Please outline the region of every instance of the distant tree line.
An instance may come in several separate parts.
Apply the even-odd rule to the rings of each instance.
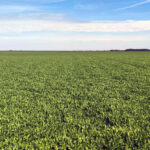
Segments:
[[[124,51],[150,51],[150,49],[127,49]]]
[[[115,52],[128,51],[126,52],[131,51],[150,51],[150,49],[126,49],[124,50],[110,50],[111,52]]]

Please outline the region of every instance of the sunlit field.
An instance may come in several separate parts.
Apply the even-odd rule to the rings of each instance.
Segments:
[[[150,52],[0,52],[0,148],[5,150],[10,149],[39,149],[66,150],[86,150],[90,149],[94,150],[107,149],[111,150],[114,149],[122,150],[127,149],[150,149]]]

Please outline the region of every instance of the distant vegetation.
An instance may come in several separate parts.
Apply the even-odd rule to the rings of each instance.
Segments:
[[[133,49],[131,48],[131,49],[120,50],[121,49],[105,50],[106,53],[107,51],[111,51],[111,52],[123,52],[123,51],[150,51],[150,49]],[[93,52],[99,52],[100,51],[100,52],[103,52],[103,50],[85,50],[85,51],[82,50],[70,50],[70,51],[75,51],[78,52],[78,51],[81,52],[82,51],[82,52],[86,52],[87,51],[87,52],[90,52],[93,51]],[[26,50],[9,50],[9,52],[28,52]],[[48,52],[48,51],[44,51],[43,49],[41,52]],[[51,52],[55,52],[56,51],[50,50]],[[36,51],[32,51],[30,50],[30,52],[36,52]],[[65,51],[60,51],[60,52],[65,52]],[[38,50],[40,52],[40,50]],[[59,50],[57,52],[59,52]],[[3,52],[5,52],[4,50]],[[66,52],[67,52],[67,51]]]
[[[150,51],[149,49],[127,49],[124,51]]]
[[[109,50],[113,52],[124,51],[150,51],[150,49],[127,49],[125,50]]]
[[[12,53],[6,52],[1,52],[0,55],[0,139],[0,148],[5,150],[12,149],[16,150],[21,149],[29,150],[33,149],[42,150],[46,149],[75,150],[85,150],[90,149],[95,150],[106,149],[111,150],[118,149],[116,150],[135,149],[146,150],[150,149],[150,52],[133,52],[129,53],[125,52],[118,53],[104,52],[16,52]]]

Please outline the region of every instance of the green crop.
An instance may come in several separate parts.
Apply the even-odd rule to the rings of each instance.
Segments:
[[[150,149],[150,52],[1,52],[0,55],[0,148],[5,150],[10,149],[16,150],[21,149],[42,149],[79,150],[86,150],[90,149],[95,150],[106,149],[111,150],[116,149],[120,150],[131,149],[137,149],[146,150]]]

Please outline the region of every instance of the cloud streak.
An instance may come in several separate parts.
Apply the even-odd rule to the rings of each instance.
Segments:
[[[150,31],[150,20],[144,21],[114,21],[96,22],[86,22],[82,23],[78,22],[64,22],[62,21],[61,23],[56,21],[42,20],[1,20],[0,25],[0,33],[14,33],[33,32],[47,32],[51,31],[64,32],[104,32],[135,32],[146,31]]]
[[[66,1],[64,0],[41,0],[43,1],[39,0],[21,0],[23,1],[15,0],[7,0],[7,3],[6,0],[1,0],[0,3],[0,4],[3,3],[1,4],[5,3],[9,4],[13,4],[17,3],[15,4],[22,3],[28,3],[26,4],[31,3],[37,3],[41,2],[48,3],[46,2],[51,3],[57,3]]]
[[[81,41],[85,42],[92,41],[144,41],[149,39],[149,36],[145,36],[141,35],[140,36],[134,35],[131,36],[127,35],[123,36],[119,35],[92,35],[94,36],[87,35],[89,36],[85,35],[67,35],[69,36],[63,35],[57,35],[49,36],[49,34],[45,33],[47,34],[42,34],[39,36],[31,35],[33,36],[21,36],[23,35],[19,36],[0,36],[0,39],[1,41],[6,40],[26,40],[24,39],[31,41],[36,41],[34,40],[40,41],[42,39],[46,41],[67,41],[65,42],[70,41]]]
[[[97,35],[85,34],[87,35],[79,34],[71,35],[52,33],[43,33],[45,34],[33,35],[22,35],[22,34],[15,36],[16,35],[8,36],[0,36],[0,50],[8,49],[21,50],[70,50],[96,50],[117,49],[124,49],[132,47],[133,48],[143,48],[145,47],[149,48],[149,43],[150,39],[149,35],[140,34],[140,35],[135,34],[125,35],[109,35],[111,34],[107,35],[101,34]]]
[[[123,10],[132,8],[142,5],[149,3],[150,3],[150,0],[147,0],[137,3],[134,4],[129,6],[117,9],[118,10]]]
[[[18,20],[19,22],[19,20],[23,21],[24,19],[24,21],[28,20],[26,21],[39,20],[46,20],[57,21],[55,20],[59,21],[63,21],[67,18],[65,18],[65,14],[57,13],[23,13],[15,14],[11,13],[13,14],[0,14],[0,22],[3,22],[4,20],[9,21],[7,20],[14,22],[12,21]]]
[[[0,5],[0,13],[4,13],[17,12],[32,11],[30,10],[34,11],[38,9],[37,8],[30,6],[25,6],[13,5],[15,6],[11,5]]]

